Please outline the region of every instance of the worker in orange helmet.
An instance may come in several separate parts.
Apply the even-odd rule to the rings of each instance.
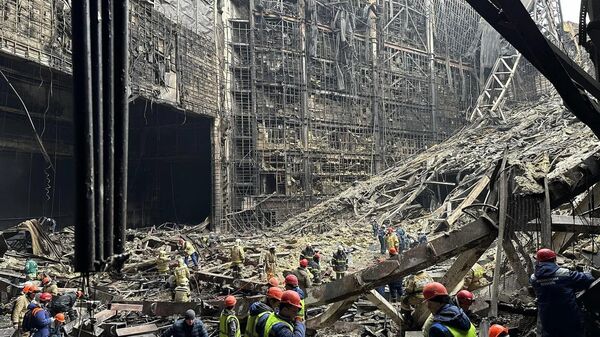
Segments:
[[[542,328],[542,337],[583,337],[584,333],[581,310],[576,301],[576,293],[589,287],[595,279],[591,273],[578,272],[559,267],[556,262],[557,254],[550,249],[542,248],[536,252],[536,261],[535,272],[530,278],[530,282],[535,292],[537,299],[538,315]]]
[[[509,334],[509,329],[501,325],[497,324],[494,324],[489,328],[488,333],[488,337],[510,337]]]
[[[275,277],[271,277],[270,279],[269,277],[267,284],[266,283],[267,289],[271,287],[279,287],[279,280]]]
[[[305,326],[303,317],[299,314],[302,307],[301,299],[298,293],[292,290],[285,290],[282,295],[278,311],[270,313],[259,318],[256,329],[260,337],[305,337]]]
[[[312,276],[313,277],[312,281],[313,285],[320,285],[321,283],[321,269],[320,264],[321,256],[317,251],[308,265],[308,270]]]
[[[42,292],[50,293],[54,296],[58,296],[58,287],[56,283],[48,276],[46,276],[42,278],[41,284],[43,287]]]
[[[239,321],[235,313],[234,309],[237,302],[236,297],[230,295],[225,298],[224,303],[224,308],[220,315],[219,326],[219,337],[241,337],[241,329]]]
[[[304,318],[305,316],[305,307],[304,303],[305,293],[299,286],[299,282],[297,277],[293,274],[290,274],[286,276],[285,281],[285,289],[295,291],[299,296],[301,300],[301,309],[298,314]]]
[[[474,326],[470,321],[466,314],[459,308],[453,304],[444,285],[437,282],[432,282],[425,285],[422,292],[425,301],[429,310],[433,316],[433,323],[430,327],[428,337],[443,337],[452,336],[477,337],[477,332]]]
[[[30,282],[26,282],[22,290],[22,295],[18,296],[14,303],[11,317],[13,326],[15,330],[14,337],[24,335],[22,328],[23,319],[28,309],[28,305],[33,301],[36,295],[39,291],[38,287]]]
[[[259,301],[252,304],[249,309],[249,313],[245,331],[245,337],[261,337],[258,333],[256,329],[256,324],[259,318],[270,313],[274,312],[275,308],[279,307],[279,303],[283,294],[283,290],[278,287],[270,287],[267,291],[264,303]]]
[[[307,268],[309,263],[307,259],[303,259],[299,261],[299,265],[295,271],[292,273],[298,278],[299,286],[304,292],[306,292],[306,289],[312,287],[312,276],[308,270]]]
[[[54,322],[51,324],[50,329],[50,337],[61,337],[65,336],[64,326],[65,322],[65,316],[63,313],[59,313],[54,316]]]

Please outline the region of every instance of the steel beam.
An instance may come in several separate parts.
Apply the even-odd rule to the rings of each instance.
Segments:
[[[600,234],[600,218],[590,218],[577,216],[553,215],[552,218],[552,232],[578,233],[595,234]],[[520,231],[530,231],[534,232],[540,230],[540,225],[535,221],[531,221],[526,224],[513,226],[511,230]]]
[[[327,327],[332,325],[338,321],[354,303],[359,297],[353,296],[342,301],[331,304],[324,312],[315,317],[308,319],[306,324],[307,328],[315,330]]]

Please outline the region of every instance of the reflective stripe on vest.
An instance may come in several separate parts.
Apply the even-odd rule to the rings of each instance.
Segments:
[[[259,319],[263,316],[272,312],[270,311],[266,311],[262,312],[257,315],[249,315],[248,318],[246,325],[245,336],[248,337],[259,337],[258,333],[256,330],[256,325]]]
[[[456,329],[447,325],[444,325],[451,333],[454,337],[477,337],[477,332],[473,324],[471,324],[469,330],[465,331]]]
[[[305,304],[304,299],[301,299],[300,304],[301,302],[301,308],[298,313],[298,316],[302,317],[303,319],[307,318],[305,316]]]
[[[239,321],[235,315],[230,315],[226,316],[222,314],[221,314],[220,318],[219,329],[219,337],[228,337],[228,324],[231,320],[235,320],[237,329],[236,332],[235,337],[241,337],[241,333],[240,328]]]
[[[284,320],[278,317],[276,314],[273,313],[269,315],[265,324],[265,329],[263,335],[263,337],[269,337],[270,332],[273,326],[278,323],[283,323],[288,329],[289,327],[290,332],[293,332],[293,328],[291,324]]]

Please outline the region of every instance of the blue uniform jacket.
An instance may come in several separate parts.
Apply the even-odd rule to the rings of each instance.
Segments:
[[[161,335],[161,337],[186,337],[186,330],[185,325],[187,324],[183,319],[175,321],[173,325],[165,330]],[[209,337],[205,327],[203,323],[200,319],[196,318],[192,327],[191,332],[191,337]]]
[[[304,322],[287,322],[293,326],[293,331],[290,331],[289,327],[285,324],[281,323],[277,323],[273,325],[270,332],[270,336],[264,336],[265,337],[304,337],[306,328]],[[263,336],[264,333],[266,322],[269,316],[276,313],[272,313],[267,315],[260,317],[257,323],[256,331],[258,332],[259,336]],[[282,319],[282,317],[278,316]]]
[[[536,264],[535,273],[530,277],[530,282],[536,294],[539,315],[542,325],[542,337],[579,337],[583,336],[583,325],[581,311],[576,302],[576,292],[586,289],[594,280],[591,274],[579,272],[571,271],[565,268],[560,268],[555,262],[544,262]]]
[[[462,309],[451,304],[445,304],[438,312],[433,315],[434,322],[429,331],[429,337],[453,337],[453,335],[446,326],[450,326],[459,330],[469,330],[471,323],[469,319]]]
[[[32,318],[31,322],[33,328],[37,330],[33,335],[33,337],[49,337],[50,333],[50,325],[52,322],[50,313],[43,307],[41,311],[40,309]],[[37,305],[31,302],[28,307],[29,310],[33,310]]]

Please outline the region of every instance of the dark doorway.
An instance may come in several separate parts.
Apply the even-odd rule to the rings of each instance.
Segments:
[[[129,151],[128,222],[131,227],[144,227],[170,222],[185,224],[198,224],[211,215],[212,203],[212,160],[211,139],[212,119],[188,112],[184,112],[166,105],[153,103],[139,98],[130,107],[130,138]]]

